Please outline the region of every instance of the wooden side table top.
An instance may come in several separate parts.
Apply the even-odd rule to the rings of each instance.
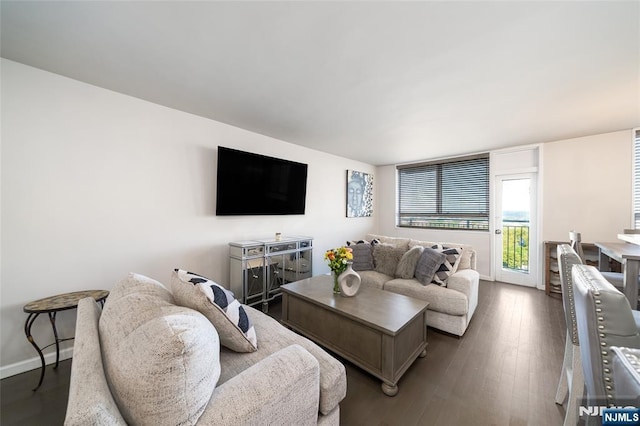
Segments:
[[[86,290],[84,291],[80,291],[61,294],[33,301],[24,306],[23,311],[27,313],[39,313],[56,312],[76,308],[79,301],[80,300],[87,297],[92,297],[98,302],[100,302],[107,298],[109,291],[103,290]]]

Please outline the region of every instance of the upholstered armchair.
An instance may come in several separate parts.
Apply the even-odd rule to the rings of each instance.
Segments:
[[[613,388],[615,401],[618,406],[623,406],[632,405],[636,407],[640,407],[640,349],[635,349],[623,347],[612,347],[611,350],[613,354],[613,380],[614,384]]]
[[[572,272],[576,319],[584,377],[587,393],[587,403],[592,406],[607,406],[616,405],[616,391],[613,372],[613,345],[635,349],[640,349],[640,332],[627,298],[603,277],[595,267],[584,265],[573,265]],[[587,422],[597,420],[591,416]]]
[[[573,248],[567,244],[557,245],[557,255],[565,316],[565,320],[567,328],[563,365],[555,399],[556,404],[562,404],[568,395],[564,426],[574,426],[577,422],[577,400],[583,396],[584,381],[576,320],[573,288],[572,271],[573,266],[582,264],[581,258]]]

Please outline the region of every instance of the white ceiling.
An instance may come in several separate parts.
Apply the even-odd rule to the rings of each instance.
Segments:
[[[640,1],[552,2],[367,2],[15,2],[1,1],[1,56],[89,83],[290,142],[376,165],[432,158],[615,131],[640,126]]]

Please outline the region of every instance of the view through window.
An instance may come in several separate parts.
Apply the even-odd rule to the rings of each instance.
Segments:
[[[403,227],[478,230],[489,231],[489,153],[474,156],[417,164],[397,166],[398,180],[398,212],[397,225]]]
[[[503,268],[515,271],[525,272],[529,272],[529,235],[531,211],[530,200],[531,182],[531,178],[523,178],[519,179],[512,179],[503,181],[502,186],[502,256]]]

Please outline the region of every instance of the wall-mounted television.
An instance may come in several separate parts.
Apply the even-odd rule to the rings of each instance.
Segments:
[[[224,147],[218,147],[216,211],[216,215],[220,216],[239,215],[289,215],[305,213],[307,170],[307,164],[300,163]]]

